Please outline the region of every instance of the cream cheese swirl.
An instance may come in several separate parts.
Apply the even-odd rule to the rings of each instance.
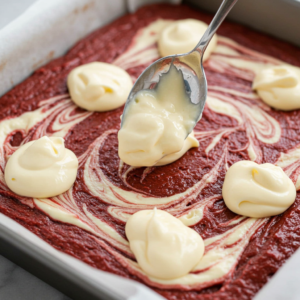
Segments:
[[[6,183],[11,190],[17,194],[22,196],[38,198],[44,198],[56,196],[68,190],[73,184],[76,178],[78,166],[78,160],[73,152],[65,148],[63,138],[59,137],[49,137],[45,136],[35,141],[32,141],[21,146],[8,160],[5,170],[5,179]]]

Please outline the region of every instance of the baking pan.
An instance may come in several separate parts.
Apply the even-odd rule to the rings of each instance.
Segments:
[[[77,41],[95,29],[125,13],[128,9],[132,11],[139,5],[156,1],[150,0],[98,0],[64,0],[64,6],[60,0],[47,1],[40,0],[18,19],[4,28],[0,33],[0,96],[32,73],[36,69],[50,60],[61,55]],[[111,274],[95,269],[82,262],[55,249],[19,224],[0,213],[0,253],[74,299],[164,299],[142,284]],[[290,42],[300,45],[300,8],[299,2],[291,0],[240,0],[228,17],[233,20]],[[255,300],[270,299],[300,299],[300,289],[297,282],[300,277],[300,254],[298,250],[256,296]],[[220,0],[190,0],[185,2],[197,6],[206,11],[215,12],[220,4]],[[22,63],[15,61],[16,54],[22,58]],[[43,20],[43,26],[36,26]],[[15,39],[11,42],[12,33]],[[170,1],[174,3],[179,1]]]
[[[271,35],[278,38],[289,42],[298,46],[300,46],[300,0],[239,0],[230,13],[228,17],[229,19],[257,30]],[[185,2],[192,3],[202,9],[212,13],[216,12],[221,2],[220,0],[189,0]]]

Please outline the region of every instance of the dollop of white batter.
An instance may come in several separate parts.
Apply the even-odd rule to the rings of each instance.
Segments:
[[[76,156],[72,151],[65,148],[63,138],[59,137],[49,137],[45,136],[35,141],[32,141],[23,145],[17,150],[13,154],[9,159],[5,168],[5,179],[6,183],[11,190],[17,194],[23,196],[37,198],[46,198],[56,196],[68,190],[73,184],[76,178],[78,166],[78,160]]]
[[[253,83],[253,87],[264,102],[273,107],[277,109],[286,111],[298,109],[300,108],[300,68],[292,66],[286,65],[280,65],[278,66],[270,67],[261,70],[256,76]]]
[[[186,275],[195,267],[202,257],[204,252],[204,243],[200,235],[192,229],[184,225],[181,221],[165,211],[153,209],[155,210],[143,210],[136,213],[129,218],[125,226],[126,235],[130,243],[130,247],[136,258],[139,265],[146,274],[153,277],[163,279],[171,279],[180,277]]]
[[[251,161],[239,161],[230,167],[226,174],[223,186],[222,193],[225,203],[230,210],[240,215],[257,218],[262,218],[277,215],[282,213],[290,207],[294,203],[296,196],[296,188],[291,180],[280,167],[267,163],[260,165]]]
[[[158,46],[159,52],[162,57],[177,54],[181,54],[186,53],[194,49],[197,44],[209,25],[201,21],[194,19],[186,19],[173,22],[164,28],[160,35],[158,42]],[[214,35],[209,44],[205,52],[203,59],[205,62],[216,47],[217,43],[217,35]]]
[[[126,101],[133,84],[131,78],[127,72],[119,67],[111,64],[100,62],[94,62],[92,63],[84,64],[72,70],[68,76],[67,83],[72,100],[80,107],[92,111],[99,111],[101,112],[115,109],[123,105]]]

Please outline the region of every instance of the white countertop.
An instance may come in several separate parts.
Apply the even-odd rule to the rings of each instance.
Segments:
[[[69,298],[39,279],[0,255],[0,299],[3,300],[71,300]]]

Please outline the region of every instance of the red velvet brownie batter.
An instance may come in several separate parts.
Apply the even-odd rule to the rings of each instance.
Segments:
[[[156,44],[137,53],[130,53],[139,30],[159,19],[177,19],[194,18],[209,23],[211,16],[185,6],[153,5],[142,8],[134,14],[125,16],[93,33],[81,41],[63,57],[55,60],[43,67],[0,99],[1,184],[0,189],[0,211],[21,224],[56,248],[97,268],[145,283],[168,299],[250,299],[294,252],[300,246],[299,207],[299,195],[292,207],[283,214],[275,217],[256,220],[235,215],[227,209],[222,199],[222,186],[227,168],[237,161],[244,159],[252,159],[259,163],[269,162],[283,167],[292,180],[296,183],[300,171],[298,149],[300,142],[299,111],[285,112],[273,110],[262,102],[251,90],[254,73],[250,70],[239,66],[239,60],[250,62],[256,66],[281,63],[277,59],[300,67],[300,49],[236,24],[225,22],[217,32],[220,36],[217,49],[204,64],[209,86],[209,97],[202,118],[195,128],[195,137],[200,141],[200,147],[191,149],[178,161],[166,166],[146,168],[132,168],[119,162],[117,133],[123,108],[101,113],[89,113],[75,106],[69,97],[66,85],[67,74],[75,67],[93,61],[113,63],[122,67],[135,79],[147,65],[157,58]],[[126,241],[124,229],[128,216],[142,209],[150,209],[155,206],[167,211],[177,217],[185,219],[206,241],[204,258],[215,255],[216,260],[205,259],[202,268],[189,275],[182,281],[161,282],[147,277],[138,267]],[[20,145],[45,135],[55,135],[64,137],[68,148],[75,152],[79,161],[79,171],[73,188],[60,196],[45,200],[36,200],[18,196],[9,191],[3,179],[3,173],[7,159]],[[49,206],[70,216],[68,223],[60,222],[56,216],[49,213]],[[18,119],[20,126],[11,126]]]

